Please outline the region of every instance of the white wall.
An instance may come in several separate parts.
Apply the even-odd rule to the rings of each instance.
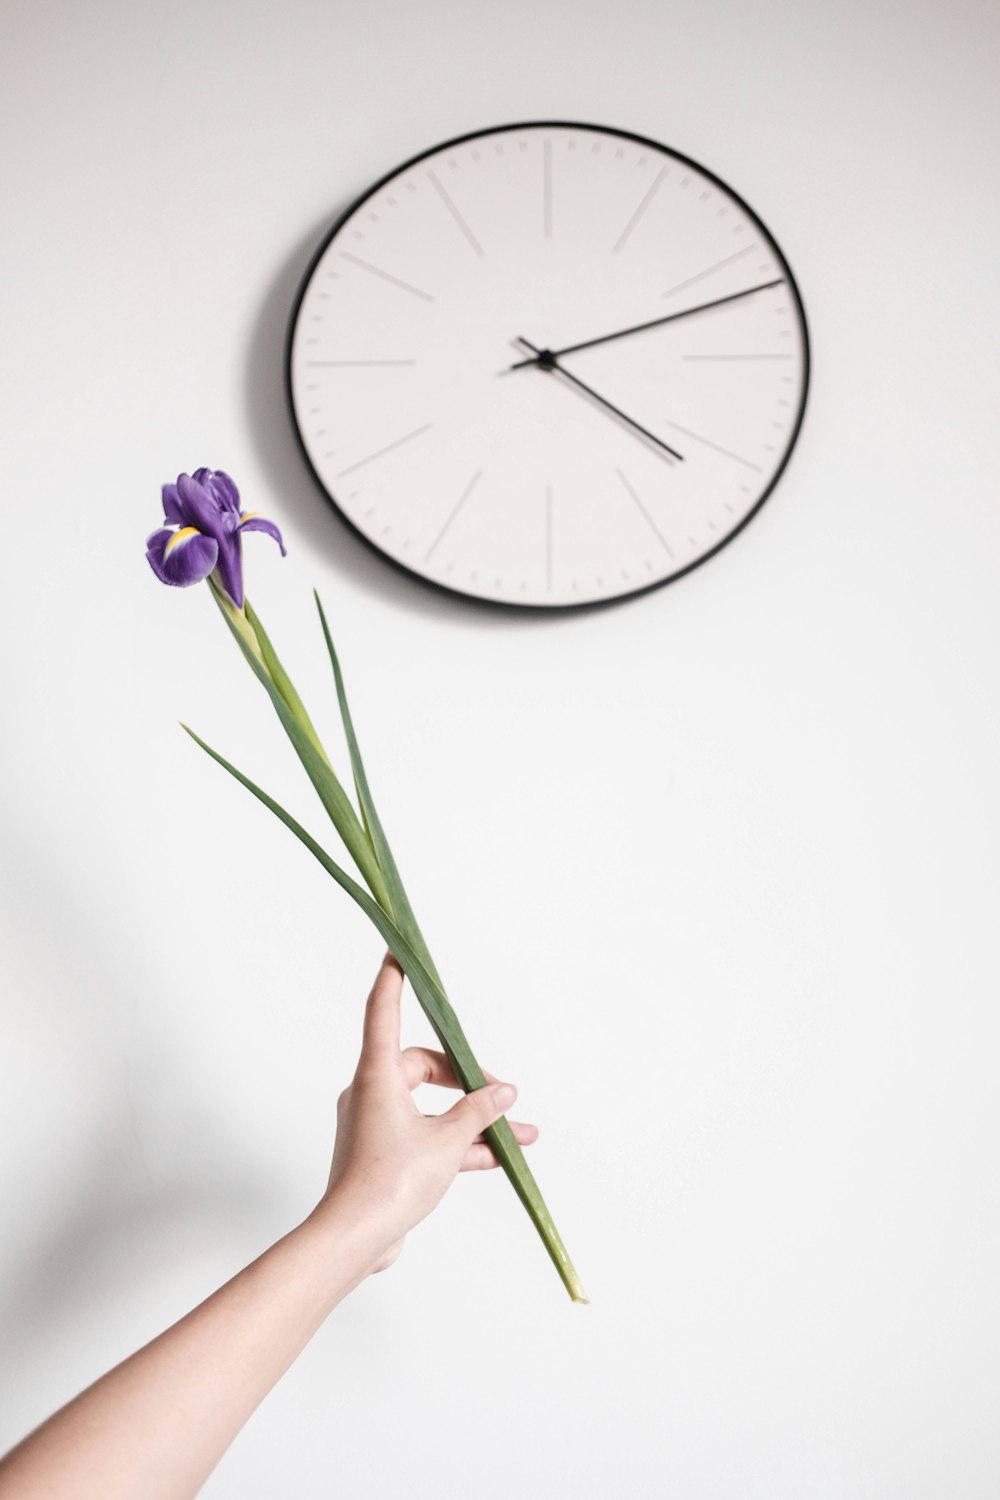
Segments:
[[[204,592],[162,590],[141,556],[163,479],[202,463],[225,467],[287,533],[287,563],[261,538],[247,544],[253,596],[334,741],[334,713],[308,593],[318,583],[334,618],[376,791],[433,947],[483,1062],[521,1085],[521,1114],[542,1124],[533,1164],[593,1299],[572,1307],[502,1176],[464,1178],[393,1269],[344,1304],[240,1437],[204,1491],[215,1500],[292,1496],[742,1500],[994,1497],[1000,1473],[997,1134],[999,624],[995,448],[998,348],[997,12],[986,4],[663,3],[467,4],[7,2],[1,105],[5,121],[2,643],[3,1046],[0,1067],[2,1446],[187,1308],[305,1214],[325,1181],[336,1095],[349,1075],[380,942],[300,849],[182,736],[182,717],[317,824],[309,792]],[[333,214],[375,177],[418,150],[480,125],[550,117],[618,125],[665,141],[730,181],[773,229],[799,279],[813,331],[814,381],[801,442],[772,500],[734,545],[679,584],[613,610],[552,620],[482,613],[398,575],[344,531],[303,471],[280,393],[283,332],[299,274]],[[429,1035],[410,998],[407,1039]]]

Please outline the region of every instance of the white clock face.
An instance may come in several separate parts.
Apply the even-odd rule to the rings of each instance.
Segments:
[[[663,147],[615,130],[570,124],[531,124],[477,133],[426,153],[379,183],[340,219],[308,274],[294,320],[289,357],[290,393],[301,442],[322,487],[351,524],[392,561],[446,589],[515,606],[567,607],[618,598],[667,582],[711,556],[744,525],[774,486],[798,433],[808,378],[808,343],[802,306],[790,270],[759,218],[712,174]]]

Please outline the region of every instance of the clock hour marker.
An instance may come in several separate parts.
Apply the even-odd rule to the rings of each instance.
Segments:
[[[619,253],[651,202],[660,185],[670,170],[665,164],[650,185],[622,232],[614,246],[612,253]]]
[[[427,175],[441,200],[456,224],[477,256],[482,257],[485,253],[482,247],[452,199],[433,171],[428,171]]]
[[[309,367],[348,368],[381,367],[398,367],[413,366],[418,362],[414,359],[374,359],[340,360],[310,360],[305,362]]]
[[[350,252],[342,251],[340,257],[367,271],[371,274],[414,295],[422,300],[433,303],[436,299],[430,294],[366,261]]]
[[[433,423],[428,423],[405,435],[350,465],[337,473],[337,478],[342,478],[369,463],[379,458],[431,430]]]
[[[437,535],[434,539],[424,556],[424,562],[427,562],[449,528],[480,479],[483,471],[481,468],[474,474],[461,494]]]
[[[546,139],[543,144],[543,232],[546,239],[552,238],[552,149],[551,140]]]
[[[665,291],[662,296],[667,297],[696,283],[723,267],[737,261],[754,249],[756,245],[752,244],[741,250],[718,261],[707,267],[700,272]]]
[[[784,353],[733,353],[729,354],[690,354],[680,356],[685,361],[766,361],[791,359],[793,355]]]
[[[615,469],[616,473],[641,514],[662,545],[669,556],[674,559],[675,554],[621,469]]]
[[[668,420],[664,419],[665,424],[721,454],[730,457],[735,461],[759,473],[763,470],[757,465],[735,453],[688,429]]]

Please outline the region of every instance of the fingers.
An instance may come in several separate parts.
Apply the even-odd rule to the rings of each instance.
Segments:
[[[364,1024],[362,1056],[369,1059],[398,1054],[400,1038],[400,999],[403,981],[402,969],[391,952],[387,951],[367,1001]]]
[[[408,1087],[411,1091],[424,1082],[444,1087],[457,1088],[461,1086],[445,1054],[435,1050],[414,1046],[403,1050],[402,1057]],[[485,1076],[490,1083],[499,1082],[493,1075],[485,1071]]]
[[[491,1147],[486,1142],[478,1141],[472,1143],[467,1149],[460,1165],[460,1171],[488,1170],[497,1167],[499,1163]],[[515,1137],[520,1145],[526,1146],[537,1140],[539,1132],[535,1125],[518,1122],[510,1122]]]
[[[517,1098],[517,1090],[512,1084],[495,1082],[466,1095],[441,1116],[441,1120],[453,1125],[455,1129],[468,1134],[470,1144],[484,1129],[497,1121]]]

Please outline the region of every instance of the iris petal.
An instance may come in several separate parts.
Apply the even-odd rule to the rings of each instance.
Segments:
[[[209,488],[196,477],[183,473],[178,476],[176,486],[182,525],[196,527],[199,531],[220,541],[225,534],[219,506]],[[208,471],[197,471],[202,474]]]
[[[162,489],[162,500],[165,519],[171,524],[180,525],[184,524],[179,497],[176,484],[163,484]]]
[[[239,610],[243,607],[244,595],[239,534],[237,530],[231,534],[225,533],[219,537],[217,566],[219,578],[226,592]]]
[[[220,470],[210,471],[209,486],[222,508],[232,511],[238,516],[240,511],[240,497],[237,487],[228,474]]]
[[[239,531],[258,531],[269,535],[278,543],[282,556],[287,555],[280,531],[274,523],[254,513],[247,512],[241,519],[239,525]]]
[[[203,581],[212,572],[218,559],[219,547],[215,539],[204,535],[192,527],[187,527],[178,532],[163,528],[153,533],[147,540],[147,558],[153,571],[162,582],[173,586],[186,587]]]

